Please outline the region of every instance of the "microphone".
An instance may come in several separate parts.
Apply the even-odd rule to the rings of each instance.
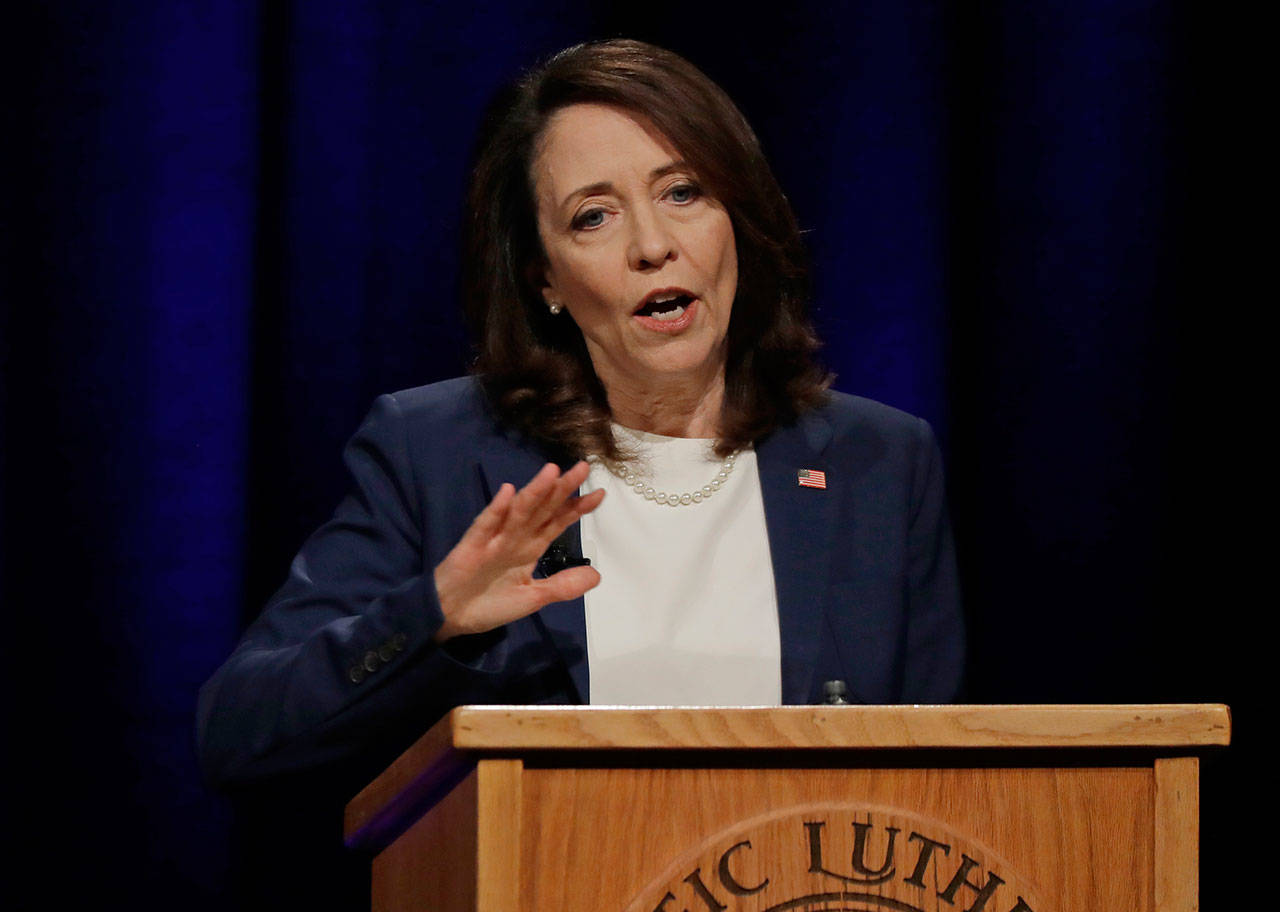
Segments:
[[[828,705],[851,705],[847,699],[848,693],[848,689],[845,681],[836,679],[838,680],[829,680],[823,683],[824,703]]]
[[[570,527],[563,532],[553,541],[538,561],[537,566],[544,576],[549,576],[564,569],[580,566],[590,566],[590,560],[575,553],[575,543],[574,528]]]

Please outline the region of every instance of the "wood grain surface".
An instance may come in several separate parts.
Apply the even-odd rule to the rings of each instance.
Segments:
[[[1009,879],[1028,883],[1051,904],[1031,906],[1037,912],[1101,909],[1152,912],[1152,774],[1149,768],[882,770],[771,769],[528,769],[524,785],[523,908],[532,912],[573,909],[625,910],[634,900],[653,896],[655,884],[668,882],[676,896],[669,910],[704,908],[682,878],[690,872],[676,869],[688,853],[762,814],[823,803],[845,803],[895,809],[933,822],[936,831],[957,832],[985,848]],[[743,882],[811,876],[792,859],[792,870],[778,867],[782,862],[747,853],[736,872]],[[959,846],[937,868],[932,885],[941,890],[961,862]],[[735,912],[765,909],[776,894],[732,899]],[[725,902],[724,888],[713,886],[714,869],[704,877]],[[968,908],[969,901],[957,902],[939,908]],[[993,904],[985,912],[1009,912]]]
[[[349,847],[376,850],[386,846],[399,832],[406,818],[415,819],[425,803],[443,794],[474,765],[474,759],[454,748],[451,717],[447,716],[432,727],[382,773],[364,788],[347,804],[344,814],[344,840]]]
[[[477,766],[478,789],[477,802],[477,912],[518,912],[522,907],[520,896],[522,818],[522,763],[517,759],[481,759]]]
[[[467,750],[584,749],[795,749],[818,750],[836,747],[876,749],[975,748],[1161,747],[1223,745],[1229,743],[1230,719],[1226,706],[1210,704],[1152,704],[1140,705],[801,706],[776,708],[550,707],[467,706],[456,709],[443,722],[452,729],[452,747]]]
[[[1198,898],[1199,812],[1199,759],[1195,757],[1159,758],[1154,763],[1155,782],[1154,859],[1156,912],[1196,912],[1199,908]]]
[[[374,858],[372,904],[374,912],[397,912],[408,909],[471,910],[475,912],[517,912],[525,907],[520,898],[522,814],[522,765],[519,760],[485,759],[417,822]]]
[[[413,907],[413,902],[420,897],[432,897],[431,905],[419,907],[443,910],[475,910],[477,899],[477,810],[478,781],[473,772],[396,840],[372,860],[372,912],[396,912]]]

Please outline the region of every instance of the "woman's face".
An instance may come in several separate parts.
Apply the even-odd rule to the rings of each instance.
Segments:
[[[605,387],[649,388],[676,380],[699,384],[717,383],[723,376],[727,331],[737,286],[738,264],[732,223],[723,205],[702,191],[696,176],[667,139],[644,120],[621,109],[598,104],[576,104],[554,113],[544,133],[532,168],[539,232],[546,257],[544,299],[561,304],[583,332],[594,368]]]

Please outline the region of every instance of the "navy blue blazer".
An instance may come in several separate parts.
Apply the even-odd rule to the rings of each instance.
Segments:
[[[201,689],[198,724],[201,759],[211,782],[246,783],[284,772],[319,768],[369,753],[375,770],[451,708],[464,703],[585,703],[590,697],[583,599],[551,604],[534,615],[490,632],[435,645],[431,638],[443,621],[431,573],[504,481],[522,486],[548,461],[534,444],[497,421],[475,379],[462,378],[380,397],[345,452],[355,489],[298,553],[285,582],[227,661]],[[944,702],[955,698],[962,673],[964,634],[938,447],[926,422],[867,399],[832,393],[826,405],[756,444],[779,612],[784,703],[821,702],[823,681],[843,679],[854,703]],[[825,471],[826,489],[799,486],[796,474],[805,468]]]

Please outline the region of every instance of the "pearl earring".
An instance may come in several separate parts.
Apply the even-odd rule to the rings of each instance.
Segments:
[[[562,310],[562,306],[560,303],[553,301],[548,301],[548,309],[553,316],[560,314]]]

